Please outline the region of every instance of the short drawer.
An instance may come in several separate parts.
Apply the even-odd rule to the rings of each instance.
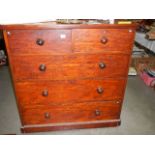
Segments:
[[[15,84],[17,99],[19,103],[19,104],[23,106],[28,104],[30,105],[34,104],[37,105],[43,103],[55,103],[76,102],[92,101],[111,100],[116,100],[122,98],[124,93],[125,84],[126,80],[125,79],[111,80],[106,79],[102,80],[78,80],[62,81],[32,82],[19,82]]]
[[[9,30],[11,31],[7,31],[8,41],[9,42],[10,54],[49,54],[56,53],[71,52],[71,30]]]
[[[69,80],[76,79],[97,78],[110,78],[125,77],[127,76],[129,57],[125,55],[117,55],[103,54],[99,53],[101,54],[81,54],[59,55],[53,55],[45,56],[47,55],[39,56],[12,56],[11,62],[12,66],[14,79],[17,81],[24,80],[36,80],[34,79],[43,80]]]
[[[54,109],[49,106],[42,108],[38,108],[30,109],[32,108],[24,109],[22,112],[22,119],[23,125],[30,125],[41,124],[56,123],[60,123],[75,122],[73,123],[80,122],[93,121],[104,120],[108,120],[119,119],[120,115],[121,106],[118,104],[111,102],[105,103],[107,102],[103,103],[85,103],[88,104],[94,104],[94,106],[88,107],[89,106],[86,107],[84,103],[83,106],[84,104],[83,108],[81,105],[81,109],[73,109],[75,108],[67,109],[62,109],[64,108],[57,110],[59,109]]]
[[[74,29],[72,32],[73,51],[78,52],[108,52],[119,53],[117,52],[125,53],[129,54],[131,52],[133,44],[134,32],[134,30],[130,29],[89,29]]]

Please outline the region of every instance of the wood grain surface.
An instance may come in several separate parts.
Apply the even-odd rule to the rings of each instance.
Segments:
[[[118,51],[121,51],[125,53],[130,54],[132,47],[133,43],[134,31],[129,29],[125,29],[120,31],[119,29],[88,29],[74,29],[73,31],[72,29],[73,51],[80,52],[105,52],[109,53],[113,50],[116,54]],[[103,37],[108,40],[106,41],[108,42],[102,43],[102,41],[101,41]]]
[[[36,55],[30,56],[12,56],[12,61],[13,75],[15,80],[17,81],[21,81],[28,80],[26,81],[43,80],[69,80],[78,79],[99,78],[113,78],[126,77],[127,70],[129,61],[129,57],[125,55],[119,55],[105,54],[99,53],[97,54],[75,54],[63,55],[57,56],[59,55],[50,56],[52,55],[46,56],[40,56]],[[42,65],[45,65],[46,67],[45,71],[42,71],[38,68]],[[99,65],[103,65],[101,64],[106,65],[103,67]]]
[[[9,36],[7,31],[9,46],[11,52],[10,54],[50,54],[60,52],[71,52],[71,30],[30,30],[13,30],[9,31],[10,35]],[[39,45],[36,43],[37,39],[41,39],[45,42],[44,43],[43,45]]]
[[[104,103],[101,105],[94,103],[94,106],[90,108],[89,105],[91,103],[88,103],[88,106],[81,107],[81,109],[76,109],[71,107],[70,109],[54,109],[49,106],[46,106],[46,108],[44,108],[26,109],[23,110],[22,115],[23,124],[26,125],[42,124],[55,123],[59,122],[60,123],[71,122],[75,122],[93,121],[102,120],[119,119],[120,115],[120,105],[115,103],[107,103],[109,104]]]
[[[25,133],[36,132],[51,131],[68,130],[74,129],[93,128],[110,127],[115,127],[120,125],[121,123],[120,119],[115,119],[117,120],[105,120],[95,121],[83,122],[67,123],[54,123],[34,125],[25,125],[21,127],[21,132]]]
[[[71,102],[77,102],[92,101],[111,100],[115,100],[119,99],[123,97],[124,87],[125,81],[124,79],[110,80],[102,79],[104,80],[77,80],[61,81],[57,81],[37,82],[20,82],[16,83],[16,90],[18,102],[22,105],[28,104],[30,105],[34,104],[49,103]],[[104,92],[98,94],[97,89],[102,87],[103,91]],[[48,96],[43,96],[44,91],[48,91]]]
[[[17,24],[1,25],[0,29],[1,28],[3,30],[42,30],[57,29],[55,30],[60,29],[108,29],[106,28],[110,29],[114,29],[114,28],[122,30],[123,29],[131,29],[135,30],[138,26],[138,24],[54,24],[51,22],[46,22],[42,23],[26,24]]]
[[[84,128],[107,127],[120,125],[120,117],[127,79],[129,63],[133,44],[136,25],[120,25],[116,24],[108,25],[104,24],[90,25],[56,25],[47,24],[21,25],[2,25],[1,28],[4,32],[4,36],[6,44],[9,61],[17,103],[22,124],[22,132],[34,132]]]

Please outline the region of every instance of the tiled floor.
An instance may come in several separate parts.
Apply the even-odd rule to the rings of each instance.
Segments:
[[[121,113],[122,122],[121,126],[113,128],[108,128],[86,129],[74,130],[49,132],[35,133],[36,134],[90,134],[143,134],[155,134],[155,91],[148,87],[138,78],[140,77],[129,77],[126,91],[122,114]],[[0,134],[21,134],[20,129],[20,121],[18,113],[14,95],[10,76],[9,72],[8,67],[3,67],[1,68],[0,69]]]

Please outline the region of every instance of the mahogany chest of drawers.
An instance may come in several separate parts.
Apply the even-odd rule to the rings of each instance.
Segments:
[[[3,29],[9,60],[16,98],[22,124],[22,132],[35,132],[67,129],[80,128],[84,128],[107,127],[120,125],[120,117],[127,79],[130,57],[134,39],[135,29],[135,25],[60,25],[52,25],[48,24],[38,25],[16,25],[4,26]]]

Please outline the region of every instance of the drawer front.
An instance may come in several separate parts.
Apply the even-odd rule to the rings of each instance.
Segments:
[[[102,103],[102,105],[98,103],[89,103],[95,105],[90,107],[86,106],[80,108],[82,109],[68,109],[66,110],[62,108],[63,109],[54,109],[49,106],[45,107],[47,108],[24,109],[22,112],[22,121],[24,125],[46,124],[51,123],[58,123],[77,122],[91,121],[106,120],[119,119],[120,115],[121,106],[119,104],[111,103],[107,102],[109,103]]]
[[[91,101],[112,100],[116,100],[122,98],[124,90],[125,81],[127,81],[125,79],[121,79],[119,80],[86,80],[58,81],[38,82],[20,82],[16,83],[16,91],[18,102],[23,106],[27,104],[31,105],[33,104],[37,105],[43,103],[48,103],[53,104],[51,103],[72,102],[76,102]]]
[[[11,51],[11,54],[50,54],[60,52],[70,52],[71,50],[71,30],[12,30],[7,32],[8,39],[10,51]]]
[[[65,80],[91,78],[107,78],[126,77],[127,74],[129,57],[125,55],[120,55],[92,54],[88,55],[84,54],[77,55],[79,54],[70,54],[72,55],[50,56],[22,56],[15,56],[11,58],[14,79],[18,81],[21,80],[33,80],[37,79],[42,80]]]
[[[113,53],[117,53],[119,52],[123,53],[127,53],[127,54],[131,52],[133,44],[134,32],[134,30],[128,29],[87,29],[76,29],[72,31],[73,50],[76,52],[108,52],[108,53],[113,51]]]

